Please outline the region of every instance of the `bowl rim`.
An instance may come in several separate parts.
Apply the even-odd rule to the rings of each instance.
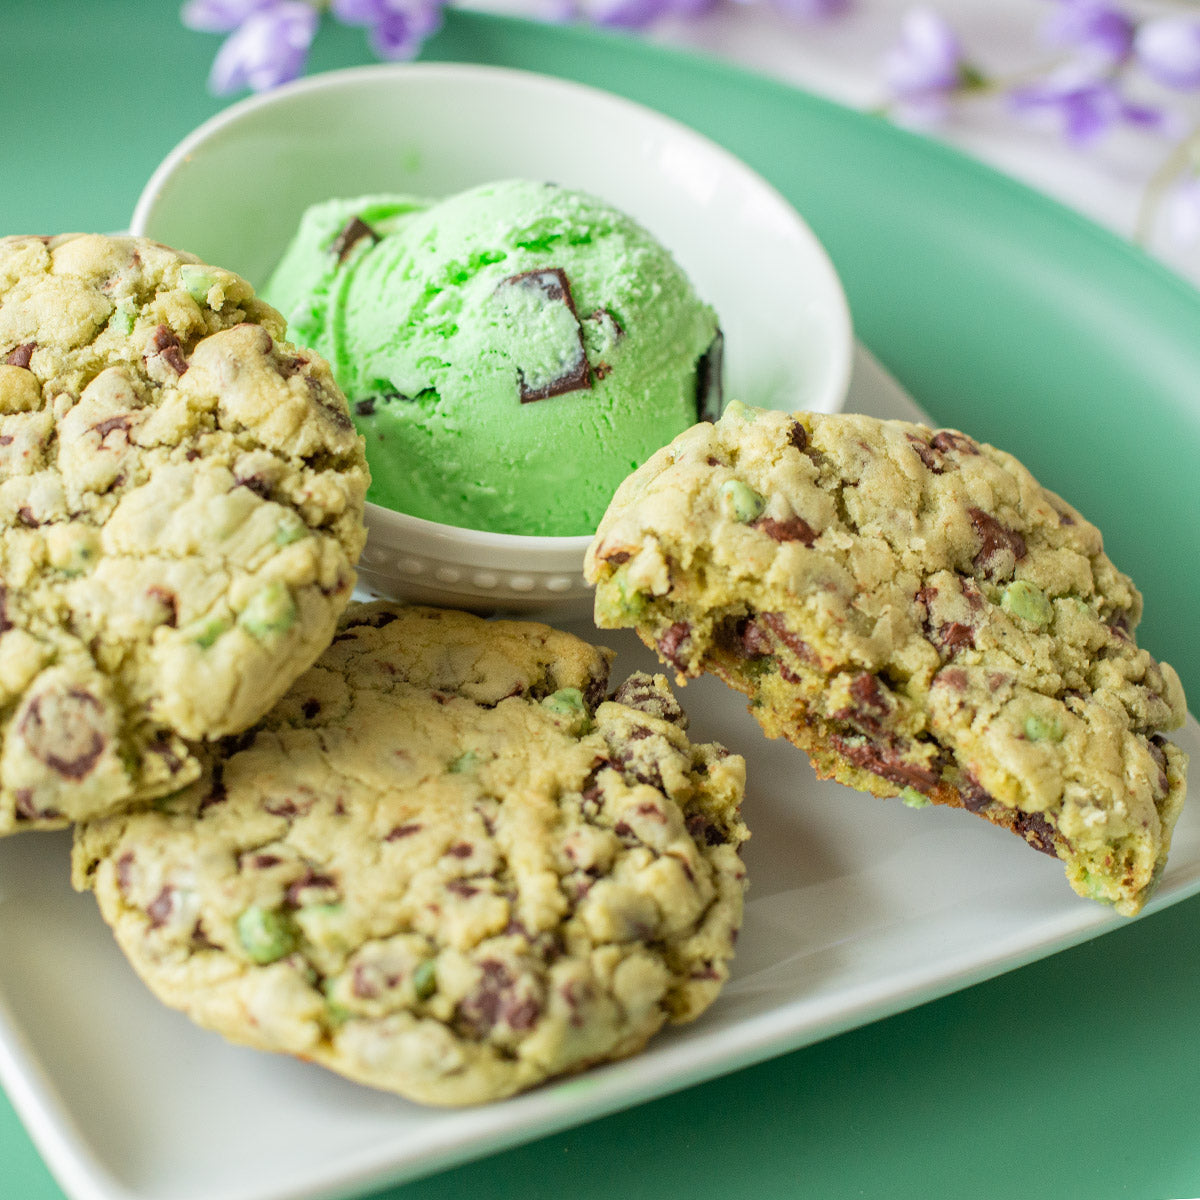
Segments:
[[[452,61],[432,62],[372,63],[320,72],[235,101],[201,123],[174,146],[159,163],[139,193],[130,222],[130,233],[142,237],[167,180],[190,161],[200,147],[249,115],[293,102],[296,97],[366,84],[380,79],[401,81],[425,79],[451,81],[465,77],[577,96],[623,111],[667,135],[693,141],[738,175],[747,176],[793,219],[798,233],[831,279],[835,326],[841,335],[833,354],[825,388],[816,398],[815,411],[836,411],[844,402],[850,385],[855,343],[852,315],[843,284],[826,248],[794,205],[768,180],[737,155],[698,130],[651,107],[598,87],[528,69]],[[583,554],[595,534],[547,535],[499,533],[427,520],[366,501],[367,520],[407,528],[416,534],[521,554],[557,551]]]
[[[594,537],[594,533],[574,535],[542,535],[501,533],[426,519],[392,509],[368,500],[366,505],[368,524],[373,517],[381,524],[394,523],[428,539],[451,539],[460,544],[509,550],[515,554],[566,552],[583,552]]]

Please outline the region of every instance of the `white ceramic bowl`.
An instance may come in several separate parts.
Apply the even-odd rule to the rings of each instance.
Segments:
[[[373,65],[319,75],[233,105],[186,137],[159,166],[136,203],[131,230],[238,272],[260,287],[266,281],[308,204],[333,197],[388,191],[439,197],[493,179],[525,177],[588,190],[634,216],[666,245],[719,316],[725,336],[725,396],[765,407],[833,411],[842,404],[848,384],[853,344],[848,308],[840,282],[822,246],[799,215],[770,185],[733,155],[688,128],[644,107],[595,89],[526,72],[459,64]],[[368,543],[359,567],[362,585],[380,595],[474,609],[576,616],[591,610],[581,565],[589,537],[520,537],[454,528],[367,505]]]

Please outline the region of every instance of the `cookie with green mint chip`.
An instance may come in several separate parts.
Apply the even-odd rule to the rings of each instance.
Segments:
[[[743,761],[717,745],[689,742],[685,717],[661,676],[635,675],[608,692],[609,654],[536,622],[485,621],[464,613],[377,603],[351,606],[331,647],[254,730],[211,748],[203,779],[148,810],[90,821],[76,827],[75,885],[94,889],[102,913],[136,970],[161,999],[236,1042],[311,1060],[362,1083],[436,1106],[489,1101],[639,1050],[665,1023],[692,1020],[714,1001],[727,975],[743,904]]]
[[[342,396],[323,361],[284,342],[284,322],[239,276],[144,239],[93,235],[0,238],[0,834],[58,826],[172,792],[200,776],[195,744],[241,730],[260,717],[327,645],[354,586],[353,565],[364,543],[365,458]]]
[[[820,774],[879,795],[962,807],[1020,835],[1032,846],[1060,859],[1076,891],[1136,914],[1162,872],[1185,791],[1186,755],[1162,736],[1185,718],[1185,699],[1176,672],[1137,646],[1133,632],[1142,612],[1142,596],[1104,553],[1100,532],[1010,455],[955,431],[856,415],[765,412],[734,403],[719,421],[687,431],[636,471],[618,491],[588,552],[585,574],[596,584],[596,618],[601,627],[631,626],[683,678],[711,671],[751,698],[751,710],[769,736],[783,736],[807,751]]]

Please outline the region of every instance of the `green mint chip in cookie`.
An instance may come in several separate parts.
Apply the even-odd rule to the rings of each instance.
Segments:
[[[626,623],[634,623],[639,619],[647,604],[647,597],[639,590],[632,587],[623,573],[619,573],[612,579],[612,586],[601,595],[597,596],[597,615],[602,624],[616,626]]]
[[[732,399],[724,406],[724,412],[728,413],[734,418],[747,424],[751,424],[756,420],[757,410],[736,399]]]
[[[280,582],[273,582],[256,593],[239,616],[238,621],[248,632],[257,638],[264,639],[287,632],[295,624],[297,613],[295,602],[287,586]]]
[[[419,964],[414,971],[412,981],[414,992],[418,999],[425,1000],[430,998],[437,989],[437,981],[436,962],[430,958]]]
[[[118,303],[109,319],[109,327],[115,331],[126,336],[130,334],[134,327],[136,315],[133,306],[129,301],[124,300]]]
[[[1031,713],[1025,719],[1023,728],[1026,736],[1030,741],[1042,741],[1059,742],[1065,737],[1061,722],[1057,718],[1047,717],[1037,713]]]
[[[303,539],[309,535],[309,530],[302,524],[298,518],[290,515],[286,518],[281,520],[274,534],[273,541],[277,548],[292,544]]]
[[[542,700],[542,707],[566,720],[570,729],[577,733],[585,731],[592,726],[584,696],[578,688],[571,687],[558,690]]]
[[[206,303],[210,291],[218,282],[217,276],[212,269],[206,266],[197,264],[183,264],[180,268],[180,280],[188,294],[200,303]]]
[[[542,702],[544,707],[557,714],[567,716],[576,716],[585,712],[586,708],[582,692],[577,688],[563,688],[546,697]]]
[[[1005,588],[1001,600],[1001,608],[1039,628],[1051,623],[1054,613],[1053,606],[1042,590],[1035,585],[1024,580],[1015,580]]]
[[[761,516],[765,508],[765,500],[760,494],[740,480],[729,480],[721,485],[720,493],[722,505],[729,516],[739,523],[748,524]]]
[[[479,755],[473,750],[468,750],[453,758],[448,766],[449,773],[462,774],[472,772],[479,764]]]
[[[277,909],[265,909],[255,905],[244,910],[237,919],[236,927],[239,940],[243,948],[252,961],[261,965],[275,962],[291,953],[296,945],[296,930],[289,915]]]
[[[230,622],[224,618],[218,617],[204,622],[195,634],[194,641],[203,649],[209,649],[215,644],[219,637],[231,628]]]

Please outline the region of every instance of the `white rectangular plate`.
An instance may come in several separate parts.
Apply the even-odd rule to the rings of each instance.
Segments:
[[[937,807],[916,811],[816,780],[803,754],[783,742],[766,742],[739,697],[707,677],[689,685],[683,694],[696,740],[719,740],[748,759],[749,782],[744,815],[754,835],[746,853],[751,889],[732,980],[702,1020],[662,1034],[643,1055],[501,1103],[463,1111],[430,1110],[349,1083],[318,1068],[232,1046],[155,1002],[123,960],[89,896],[73,894],[68,881],[69,835],[29,835],[0,841],[0,1079],[59,1182],[73,1200],[275,1200],[343,1196],[435,1171],[707,1079],[942,995],[1110,930],[1123,920],[1070,892],[1059,864],[965,813]],[[1200,809],[1186,807],[1153,911],[1200,891]],[[918,415],[896,385],[860,350],[847,408],[893,416]],[[598,638],[619,651],[613,678],[656,664],[633,637],[605,632]],[[1175,740],[1200,759],[1200,727],[1191,719]]]

